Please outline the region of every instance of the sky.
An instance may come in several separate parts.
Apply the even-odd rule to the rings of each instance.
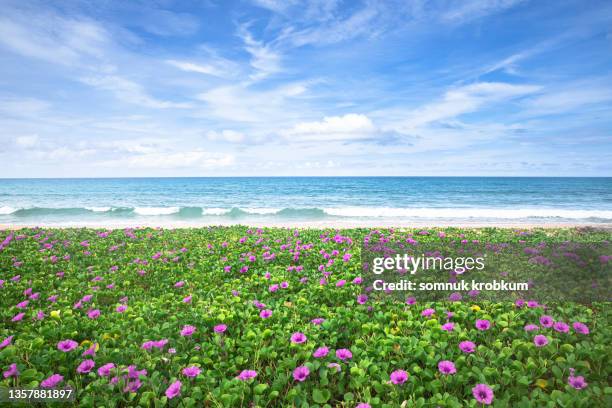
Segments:
[[[431,0],[350,0],[223,0],[61,1],[0,0],[0,177],[273,176],[612,176],[612,1]]]

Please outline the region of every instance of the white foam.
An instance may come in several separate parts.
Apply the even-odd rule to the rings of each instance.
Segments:
[[[112,207],[84,207],[88,210],[94,212],[107,212],[112,210]]]
[[[148,216],[163,215],[169,215],[177,213],[180,211],[180,207],[137,207],[133,210],[136,214]]]
[[[232,209],[216,208],[203,208],[203,214],[206,215],[221,215],[228,214],[231,210]]]
[[[262,215],[273,214],[277,213],[282,210],[278,208],[240,208],[240,210],[250,214],[258,214]]]
[[[7,206],[4,206],[0,207],[0,215],[6,215],[11,214],[17,211],[18,211],[18,209],[11,207]]]
[[[430,218],[445,218],[454,219],[461,218],[465,219],[474,218],[481,219],[485,218],[498,219],[552,218],[579,219],[595,218],[612,219],[612,211],[606,210],[582,210],[546,208],[503,209],[495,208],[402,208],[380,207],[340,207],[338,208],[325,208],[324,212],[330,215],[346,217],[407,217]]]

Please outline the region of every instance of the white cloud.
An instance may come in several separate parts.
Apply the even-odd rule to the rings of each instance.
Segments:
[[[232,130],[223,130],[219,132],[215,131],[209,131],[206,135],[209,140],[214,141],[219,141],[217,140],[225,141],[233,143],[239,143],[245,140],[245,136],[244,133],[239,132]]]
[[[457,3],[458,6],[445,11],[441,15],[442,20],[460,24],[479,18],[506,10],[525,1],[526,0],[464,0]]]
[[[15,139],[15,142],[18,146],[26,148],[30,148],[35,146],[40,143],[38,142],[40,141],[38,135],[29,135],[25,136],[20,136]]]
[[[529,99],[524,103],[527,110],[526,115],[535,115],[558,114],[568,112],[584,106],[601,104],[612,101],[612,90],[606,84],[588,83],[581,82],[565,88],[549,90],[547,92]]]
[[[124,102],[145,107],[158,109],[173,108],[188,108],[193,107],[188,103],[181,103],[157,99],[147,94],[141,85],[117,75],[108,75],[106,76],[94,76],[81,78],[82,82],[94,87],[111,92],[120,100]]]
[[[111,166],[122,165],[132,168],[145,168],[162,169],[185,168],[191,167],[194,168],[213,169],[231,166],[235,163],[235,156],[228,154],[216,153],[212,153],[200,150],[191,150],[193,151],[171,152],[161,152],[146,154],[136,155],[120,160],[107,162],[106,164]]]
[[[366,115],[351,113],[341,116],[336,116],[324,117],[322,121],[308,122],[302,122],[297,124],[291,128],[280,132],[282,136],[289,140],[336,140],[359,139],[369,137],[377,129],[372,122]]]
[[[538,91],[541,87],[533,85],[518,85],[496,82],[480,82],[452,89],[446,92],[441,100],[418,108],[406,114],[406,119],[401,122],[397,130],[405,131],[421,127],[430,123],[446,119],[457,117],[464,114],[474,112],[487,107],[491,104],[528,95]]]
[[[281,71],[281,55],[269,45],[267,45],[260,41],[255,40],[248,30],[247,26],[244,25],[239,27],[238,34],[245,44],[245,49],[251,56],[250,65],[256,71],[249,76],[253,80],[260,80]]]
[[[67,65],[86,62],[87,58],[93,57],[102,58],[109,43],[109,35],[101,26],[94,22],[87,20],[70,19],[51,14],[22,15],[18,13],[7,13],[4,17],[0,17],[0,44],[23,56],[45,60],[56,64]]]
[[[290,119],[292,115],[291,111],[296,108],[289,108],[288,103],[306,92],[308,87],[302,83],[291,83],[280,87],[259,91],[243,84],[218,87],[197,95],[196,98],[207,103],[208,109],[206,115],[210,115],[233,122],[265,123],[270,124],[283,119]]]

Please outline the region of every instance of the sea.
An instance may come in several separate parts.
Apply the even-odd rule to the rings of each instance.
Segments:
[[[612,177],[583,178],[462,177],[220,177],[216,178],[124,178],[0,179],[0,225],[60,226],[99,226],[104,227],[129,225],[168,226],[225,225],[231,224],[256,225],[317,225],[321,226],[352,225],[469,225],[474,224],[495,225],[518,224],[612,224]]]

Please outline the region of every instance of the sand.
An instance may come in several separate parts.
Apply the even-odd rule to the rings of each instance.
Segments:
[[[523,222],[512,220],[505,222],[493,222],[475,221],[471,222],[461,221],[416,221],[412,220],[400,221],[396,219],[387,221],[375,220],[361,221],[357,220],[337,221],[312,221],[254,222],[250,221],[243,223],[238,222],[216,223],[201,223],[174,221],[141,223],[129,222],[105,223],[74,223],[52,224],[0,224],[0,230],[15,230],[32,227],[55,228],[76,228],[117,229],[143,227],[159,227],[167,229],[178,228],[203,228],[211,226],[221,226],[244,225],[252,227],[299,228],[311,228],[316,229],[335,228],[339,229],[358,228],[429,228],[453,227],[462,228],[481,228],[490,227],[523,229],[540,228],[581,228],[612,229],[612,223],[579,223]]]

